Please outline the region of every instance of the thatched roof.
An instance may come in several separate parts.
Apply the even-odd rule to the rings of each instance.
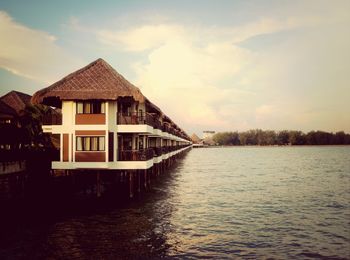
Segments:
[[[191,137],[190,137],[193,143],[199,143],[201,140],[194,132]]]
[[[121,97],[130,97],[141,103],[145,103],[148,108],[148,112],[153,113],[158,113],[163,119],[163,121],[167,122],[171,125],[176,126],[176,124],[155,105],[144,96],[139,89],[128,81],[107,63],[107,62],[100,58],[86,66],[72,73],[48,87],[38,91],[32,97],[31,102],[35,104],[43,104],[56,107],[61,107],[62,100],[91,100],[95,99],[104,100],[116,100]]]
[[[135,101],[144,102],[147,100],[138,88],[133,85],[115,70],[106,62],[100,58],[86,66],[72,73],[50,86],[39,91],[34,94],[31,101],[35,104],[40,103],[48,105],[55,106],[61,102],[61,100],[87,100],[92,99],[111,100],[115,100],[119,97],[132,97]]]
[[[0,118],[12,118],[16,116],[17,114],[15,110],[9,106],[4,102],[0,99]]]
[[[17,115],[23,110],[24,110],[27,104],[30,104],[31,96],[27,94],[21,92],[15,91],[11,91],[0,98],[0,100],[10,107],[15,111]]]

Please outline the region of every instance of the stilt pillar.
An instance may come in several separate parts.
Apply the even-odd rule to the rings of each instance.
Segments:
[[[144,187],[146,191],[147,189],[147,170],[144,170],[144,179],[143,177],[144,183]]]
[[[137,173],[138,177],[137,175],[138,181],[138,193],[142,192],[141,191],[141,172],[139,171],[137,171]]]
[[[96,191],[97,197],[101,197],[101,182],[100,175],[100,171],[97,171],[96,176]]]
[[[134,180],[134,175],[132,171],[130,171],[129,174],[129,197],[132,198],[134,197],[134,182],[133,184]]]

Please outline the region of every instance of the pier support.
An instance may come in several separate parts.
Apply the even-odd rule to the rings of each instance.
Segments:
[[[131,170],[129,173],[129,197],[132,198],[134,197],[134,174]]]
[[[97,171],[96,176],[96,191],[97,197],[101,197],[101,182],[100,175],[100,171]]]
[[[138,171],[137,172],[138,177],[137,175],[138,179],[138,193],[142,192],[141,191],[141,173],[142,172]]]
[[[147,170],[144,170],[144,179],[143,177],[144,185],[144,189],[147,190]]]

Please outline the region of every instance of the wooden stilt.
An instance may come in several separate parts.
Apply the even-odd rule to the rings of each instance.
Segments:
[[[96,176],[96,191],[97,197],[101,197],[101,184],[100,175],[100,171],[97,171]]]
[[[142,192],[141,191],[141,172],[139,171],[137,171],[138,179],[138,193]]]
[[[143,177],[144,181],[144,187],[146,191],[147,189],[147,170],[144,170],[144,179]]]
[[[134,175],[133,177],[133,173],[131,170],[129,173],[129,197],[132,198],[134,197],[133,189],[134,187],[133,188],[133,184],[134,178],[133,180]]]
[[[151,173],[150,171],[147,175],[147,185],[150,190],[151,184]],[[148,171],[147,169],[146,172]]]

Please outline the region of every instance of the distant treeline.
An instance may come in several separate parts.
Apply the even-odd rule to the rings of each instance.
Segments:
[[[350,134],[345,133],[341,131],[335,133],[331,133],[322,131],[313,131],[306,133],[306,134],[300,131],[295,131],[285,130],[277,132],[272,130],[265,130],[257,129],[243,132],[222,132],[216,133],[213,137],[214,142],[220,145],[333,145],[350,144]]]

